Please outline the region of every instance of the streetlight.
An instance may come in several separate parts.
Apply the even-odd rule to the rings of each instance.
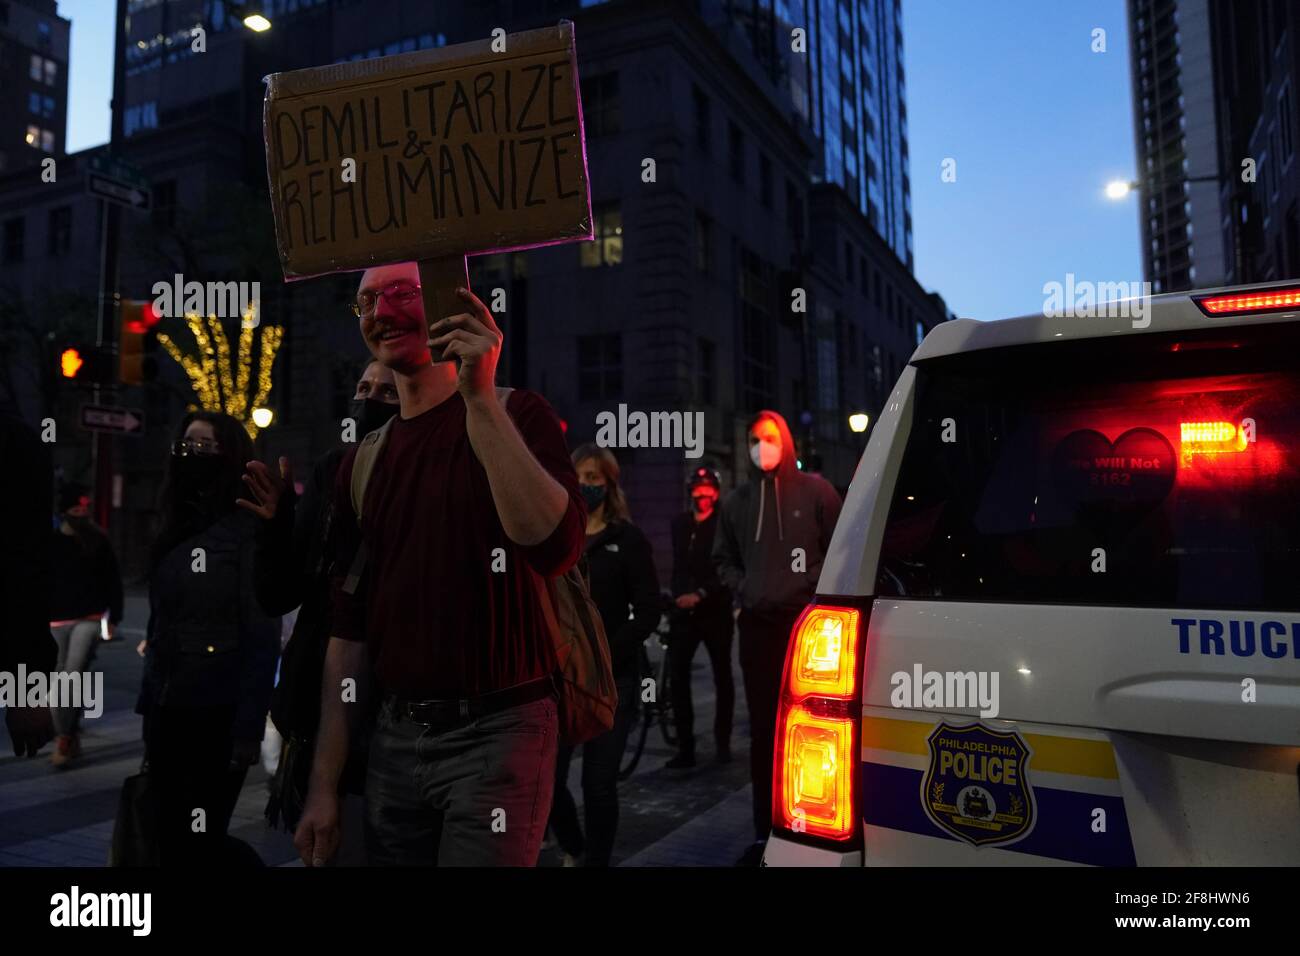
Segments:
[[[1113,179],[1105,185],[1105,194],[1108,199],[1116,201],[1126,198],[1130,192],[1138,191],[1144,185],[1139,181],[1133,180]],[[1217,175],[1183,177],[1167,182],[1152,180],[1146,184],[1151,188],[1162,188],[1173,183],[1195,183],[1222,182],[1225,178]]]
[[[1108,199],[1115,200],[1121,200],[1125,198],[1129,192],[1138,187],[1136,183],[1116,179],[1109,182],[1105,188],[1105,193]]]
[[[264,429],[270,425],[274,419],[274,413],[270,408],[262,407],[258,407],[252,410],[252,419],[255,425],[260,429]]]
[[[859,412],[850,415],[848,420],[850,429],[855,433],[861,433],[865,432],[869,424],[869,416],[867,413]]]
[[[232,0],[227,5],[232,16],[240,19],[245,27],[255,32],[260,33],[270,29],[271,21],[264,15],[263,11],[265,4],[257,0]]]

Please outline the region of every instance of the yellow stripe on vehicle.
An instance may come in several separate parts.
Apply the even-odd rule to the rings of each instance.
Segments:
[[[1032,768],[1039,771],[1109,779],[1119,779],[1112,746],[1102,740],[1023,733],[1023,738],[1033,751]],[[928,755],[927,738],[937,724],[914,721],[864,716],[862,723],[862,747],[923,756]]]

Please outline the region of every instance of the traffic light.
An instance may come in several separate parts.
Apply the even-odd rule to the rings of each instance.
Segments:
[[[83,343],[70,343],[60,350],[58,357],[58,374],[64,379],[87,385],[106,385],[112,380],[111,357],[106,350]]]
[[[120,323],[118,355],[118,380],[125,385],[140,385],[153,380],[157,373],[157,361],[153,354],[157,346],[157,340],[153,328],[161,319],[149,301],[123,300],[119,307]]]

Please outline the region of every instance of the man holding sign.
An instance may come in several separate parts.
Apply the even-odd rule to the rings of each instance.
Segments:
[[[324,865],[340,842],[337,785],[369,675],[379,704],[367,775],[367,854],[372,864],[535,865],[551,803],[558,730],[553,678],[558,661],[535,578],[559,576],[578,561],[584,544],[585,510],[557,416],[542,396],[521,389],[502,394],[493,382],[503,337],[492,315],[467,287],[465,254],[591,238],[591,214],[571,23],[447,48],[270,76],[265,111],[268,173],[280,255],[287,279],[365,267],[354,308],[372,356],[393,372],[401,404],[376,453],[350,452],[341,465],[335,495],[339,532],[318,744],[307,801],[294,841],[307,865]]]
[[[371,741],[367,785],[367,852],[371,864],[535,865],[549,811],[557,743],[557,713],[550,676],[556,667],[553,645],[528,571],[555,577],[578,561],[584,540],[585,512],[557,416],[538,394],[516,389],[500,402],[493,381],[503,337],[485,306],[468,290],[460,291],[465,311],[432,323],[433,345],[447,361],[432,363],[415,264],[368,269],[357,292],[362,332],[374,357],[394,372],[401,406],[367,484],[359,527],[352,500],[354,450],[341,463],[336,494],[342,572],[364,540],[368,556],[360,587],[349,595],[343,573],[335,577],[333,630],[326,658],[320,736],[306,807],[294,840],[307,864],[320,865],[332,856],[339,842],[337,784],[346,759],[349,719],[360,698],[346,690],[372,666],[380,715]]]

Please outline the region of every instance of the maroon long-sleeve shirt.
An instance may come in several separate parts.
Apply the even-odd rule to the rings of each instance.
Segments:
[[[338,544],[332,590],[332,636],[367,643],[378,681],[384,690],[414,697],[443,699],[476,696],[550,674],[556,665],[553,643],[541,615],[536,578],[528,573],[525,564],[544,577],[561,574],[578,561],[584,544],[586,513],[557,415],[539,394],[517,389],[507,399],[507,410],[535,458],[566,490],[570,502],[559,524],[544,542],[524,547],[509,540],[498,516],[485,470],[472,449],[466,429],[466,407],[459,392],[412,419],[395,418],[368,485],[359,532],[350,494],[355,448],[341,463],[335,489]],[[362,535],[369,546],[366,570],[355,595],[344,594],[342,584]]]

